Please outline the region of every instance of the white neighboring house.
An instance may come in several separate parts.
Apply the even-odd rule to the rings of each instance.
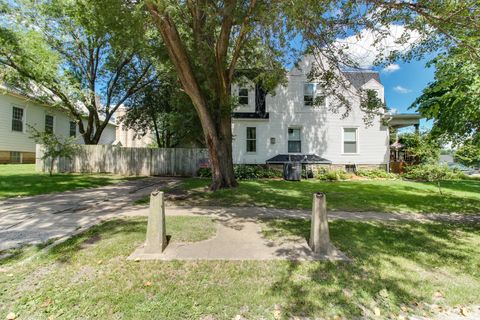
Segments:
[[[356,167],[388,168],[390,155],[389,142],[389,129],[382,120],[383,116],[376,116],[371,126],[366,126],[363,119],[364,114],[360,107],[359,89],[375,89],[379,98],[384,102],[384,89],[378,73],[373,71],[347,72],[342,73],[351,85],[344,95],[349,98],[352,104],[352,110],[347,118],[342,119],[342,111],[335,113],[328,109],[333,97],[326,96],[324,106],[312,106],[311,100],[323,93],[314,81],[307,81],[314,59],[306,57],[287,74],[288,85],[278,87],[274,95],[266,94],[257,86],[251,84],[240,87],[234,84],[231,91],[238,96],[240,104],[234,111],[232,124],[233,130],[233,158],[235,164],[282,164],[289,161],[299,161],[305,164],[315,164],[339,167],[350,171]],[[418,123],[420,116],[414,115],[414,123],[396,123],[397,128]],[[391,119],[398,116],[387,116]]]
[[[64,113],[59,110],[40,103],[29,97],[25,96],[7,88],[0,86],[0,163],[35,163],[35,142],[30,136],[28,129],[29,125],[34,127],[40,131],[50,130],[59,137],[76,136],[79,144],[84,144],[83,139],[78,130],[78,125]],[[111,121],[106,127],[102,133],[99,144],[113,144],[116,139],[116,133],[117,125]]]
[[[116,136],[116,140],[114,144],[119,146],[128,147],[147,147],[155,143],[154,135],[150,131],[144,136],[136,136],[134,129],[125,129],[121,121],[117,121]],[[119,120],[126,114],[128,109],[122,105],[117,109],[116,114],[116,118]]]

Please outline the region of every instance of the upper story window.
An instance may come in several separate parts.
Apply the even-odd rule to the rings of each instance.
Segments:
[[[23,131],[24,109],[16,107],[13,107],[12,116],[12,131],[14,131],[23,132]]]
[[[72,137],[76,137],[76,123],[74,121],[70,121],[69,124],[69,136]]]
[[[238,99],[239,97],[239,104],[242,105],[248,105],[249,101],[248,96],[249,90],[246,88],[239,88]]]
[[[354,154],[358,153],[358,129],[356,128],[344,128],[343,131],[343,153],[348,154]]]
[[[313,106],[315,89],[315,84],[313,83],[305,83],[304,86],[304,105],[307,106]]]
[[[322,107],[326,105],[326,100],[325,95],[317,93],[317,85],[314,83],[305,83],[304,86],[304,106],[312,106],[317,105]]]
[[[299,128],[288,128],[288,153],[300,153],[301,151],[301,129]]]
[[[246,146],[247,152],[256,152],[256,127],[247,127],[246,130]]]
[[[54,117],[51,115],[46,115],[45,118],[45,132],[49,133],[53,133],[54,129]]]

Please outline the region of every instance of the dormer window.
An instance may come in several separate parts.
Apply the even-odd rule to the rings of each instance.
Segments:
[[[238,96],[239,100],[239,104],[242,105],[248,105],[249,101],[248,96],[249,90],[246,88],[240,88],[239,91]]]

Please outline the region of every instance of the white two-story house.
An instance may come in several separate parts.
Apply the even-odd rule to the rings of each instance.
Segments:
[[[29,132],[29,125],[40,131],[46,131],[51,132],[60,137],[76,137],[78,144],[84,144],[83,139],[78,130],[78,126],[74,120],[69,118],[66,113],[58,109],[41,103],[33,98],[26,96],[15,90],[0,85],[0,163],[35,163],[35,153],[36,143],[31,137],[31,132]],[[111,144],[115,142],[116,138],[117,125],[113,122],[108,124],[102,133],[99,144]]]
[[[389,144],[389,129],[382,116],[376,116],[371,126],[366,125],[363,118],[364,114],[360,107],[360,90],[365,89],[375,90],[380,100],[384,101],[384,89],[378,73],[373,71],[342,72],[349,86],[344,95],[350,100],[352,108],[347,118],[342,118],[343,112],[335,112],[330,109],[333,97],[326,96],[320,106],[311,102],[318,96],[323,94],[315,80],[308,80],[308,75],[314,62],[313,58],[306,57],[287,74],[287,86],[279,86],[274,94],[265,94],[259,86],[250,84],[233,86],[232,91],[238,95],[239,103],[233,114],[233,158],[235,164],[281,164],[291,161],[297,161],[307,164],[327,165],[342,168],[349,171],[353,168],[366,167],[387,169],[390,155]]]

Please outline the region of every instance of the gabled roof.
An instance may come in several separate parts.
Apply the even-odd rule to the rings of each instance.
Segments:
[[[367,70],[363,71],[343,71],[344,75],[347,79],[356,89],[360,89],[361,87],[372,79],[376,80],[377,82],[381,83],[379,73],[375,71]]]

